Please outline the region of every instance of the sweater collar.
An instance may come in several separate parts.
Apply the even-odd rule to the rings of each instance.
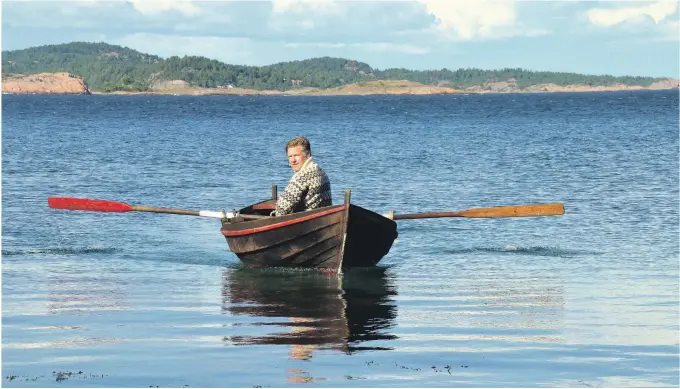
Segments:
[[[310,156],[303,164],[300,169],[299,171],[303,171],[306,167],[312,163],[312,157]]]

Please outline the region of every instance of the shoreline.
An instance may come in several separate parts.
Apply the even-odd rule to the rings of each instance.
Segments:
[[[680,88],[680,80],[666,79],[647,86],[616,84],[608,86],[595,86],[580,84],[573,84],[564,86],[550,83],[519,87],[514,79],[503,81],[495,81],[460,89],[446,86],[434,86],[406,80],[374,80],[344,85],[325,89],[309,87],[302,87],[283,91],[279,90],[258,90],[234,87],[208,88],[187,86],[166,88],[156,87],[146,91],[117,91],[107,92],[90,90],[82,78],[68,73],[42,73],[26,75],[14,74],[4,78],[2,84],[2,94],[74,94],[97,95],[181,95],[197,96],[220,95],[257,96],[355,96],[378,95],[450,95],[560,93],[673,90]]]
[[[460,95],[500,95],[523,94],[556,94],[614,92],[646,92],[680,90],[680,88],[658,88],[654,89],[646,88],[631,88],[629,89],[600,89],[578,90],[534,91],[463,91],[455,93],[444,93],[440,92],[426,93],[391,92],[353,93],[289,93],[281,91],[261,91],[240,93],[208,92],[177,92],[155,91],[133,92],[124,91],[110,92],[104,92],[92,91],[88,93],[64,92],[2,92],[2,95],[76,95],[117,96],[232,96],[272,96],[291,97],[295,96],[314,97],[362,96],[381,96],[396,95],[407,96]]]

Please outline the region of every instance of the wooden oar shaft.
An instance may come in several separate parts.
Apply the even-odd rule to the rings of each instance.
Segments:
[[[200,211],[186,210],[181,209],[163,208],[150,207],[144,206],[140,206],[132,205],[131,208],[132,211],[148,212],[161,213],[177,214],[197,216],[201,216]]]
[[[485,208],[477,208],[456,212],[437,212],[406,214],[394,215],[392,220],[433,218],[455,217],[478,218],[491,218],[522,217],[549,216],[565,214],[563,203],[552,203],[550,204],[541,204],[497,207]]]
[[[225,217],[233,217],[233,213],[229,212],[220,216],[220,212],[212,211],[199,211],[179,209],[167,208],[162,208],[132,205],[130,210],[134,211],[160,213],[177,214],[194,216]],[[269,218],[269,216],[262,215],[258,215],[240,214],[239,216],[246,220],[257,220],[262,219]]]
[[[199,211],[168,208],[162,208],[132,205],[130,210],[134,211],[160,213],[177,214],[194,216],[213,217],[219,218],[222,217],[232,217],[235,215],[230,212],[223,214],[221,212],[213,211]],[[246,220],[256,220],[268,218],[271,216],[261,215],[238,214],[240,217]]]

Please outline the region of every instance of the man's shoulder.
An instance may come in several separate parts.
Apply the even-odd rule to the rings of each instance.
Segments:
[[[314,160],[310,160],[308,164],[302,169],[295,174],[293,178],[300,180],[305,180],[309,179],[313,177],[319,177],[317,176],[327,177],[326,173]]]
[[[310,161],[310,165],[308,167],[310,172],[311,171],[315,173],[315,174],[326,175],[326,172],[322,169],[320,165],[314,161]]]
[[[306,165],[301,171],[300,169],[300,173],[314,172],[322,170],[315,160],[311,159],[306,163]]]

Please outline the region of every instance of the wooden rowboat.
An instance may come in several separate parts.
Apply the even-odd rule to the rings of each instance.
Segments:
[[[347,268],[374,266],[388,253],[398,235],[396,223],[388,218],[354,204],[350,203],[350,190],[345,191],[345,203],[293,214],[276,217],[267,217],[276,206],[276,189],[274,185],[272,198],[240,209],[234,218],[223,218],[221,232],[225,237],[231,251],[248,267],[283,267],[314,268],[338,273]],[[265,218],[251,220],[252,216],[264,216]]]

